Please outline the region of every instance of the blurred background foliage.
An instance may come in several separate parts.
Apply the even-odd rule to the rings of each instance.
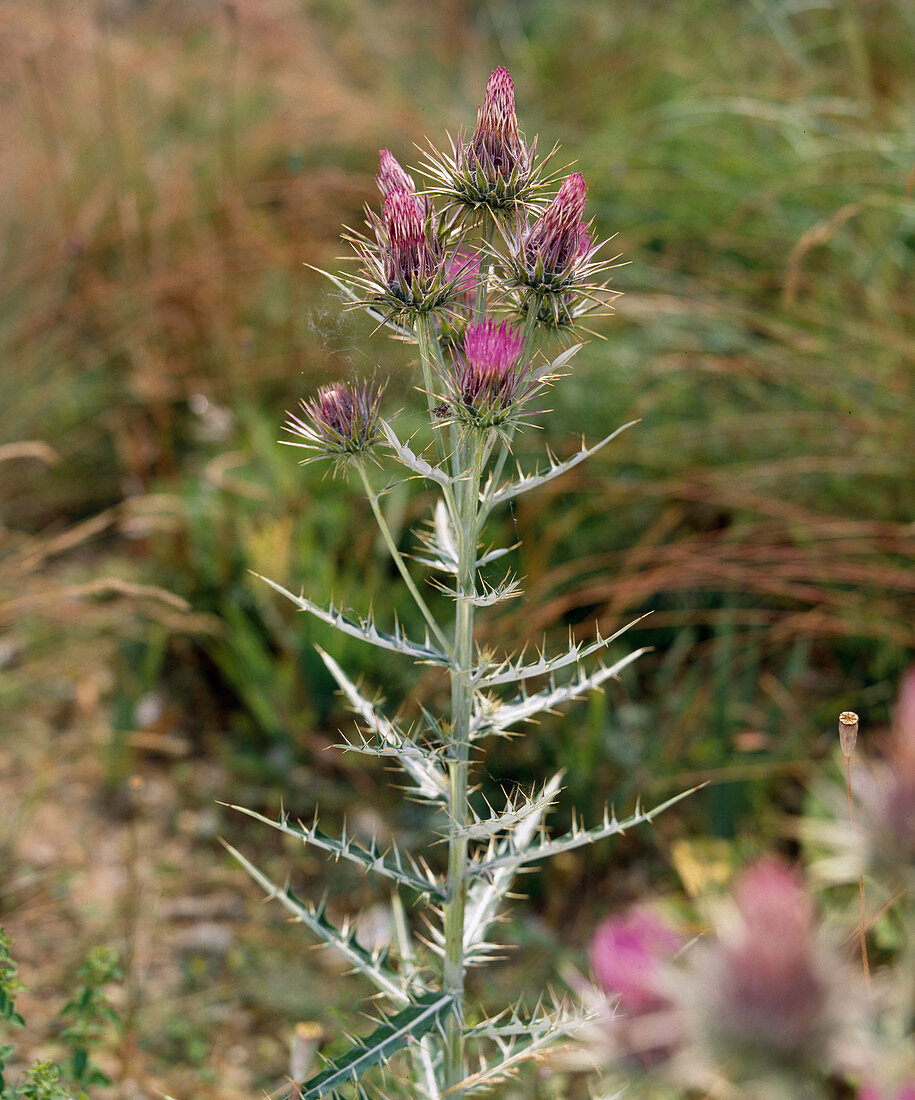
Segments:
[[[441,696],[443,683],[292,615],[250,571],[358,609],[412,620],[357,493],[275,444],[284,412],[325,380],[371,373],[389,379],[387,411],[416,409],[410,350],[373,333],[307,265],[336,266],[341,224],[360,225],[381,146],[416,164],[415,145],[472,124],[489,71],[505,63],[514,77],[522,128],[585,173],[590,210],[623,259],[613,284],[626,293],[554,395],[552,412],[517,444],[522,463],[548,445],[561,454],[635,416],[642,423],[554,488],[518,505],[492,536],[519,540],[525,600],[482,628],[486,641],[585,638],[652,611],[619,645],[656,648],[605,695],[499,751],[483,784],[529,783],[552,767],[569,769],[560,816],[660,797],[702,779],[711,786],[652,831],[566,862],[530,882],[533,910],[576,947],[601,912],[669,876],[669,846],[680,834],[719,838],[746,854],[780,833],[782,813],[799,808],[805,778],[830,754],[836,712],[851,705],[872,728],[882,724],[915,644],[915,370],[915,45],[915,9],[905,0],[670,0],[666,2],[325,0],[9,0],[0,10],[0,706],[7,777],[0,850],[15,871],[0,907],[57,937],[61,921],[86,932],[65,856],[34,841],[54,835],[50,802],[67,830],[87,802],[97,815],[73,864],[89,875],[101,833],[124,825],[129,869],[112,896],[120,937],[142,941],[131,883],[150,857],[175,896],[209,892],[186,868],[205,848],[208,873],[231,892],[247,889],[216,853],[212,834],[238,830],[213,799],[340,814],[356,795],[373,826],[422,835],[421,815],[394,795],[389,778],[332,748],[350,721],[312,647],[318,642],[393,700],[414,691],[405,711]],[[257,1022],[319,1010],[258,979],[289,964],[272,930],[252,961],[242,948],[187,965],[188,999],[219,973],[226,1005],[241,986]],[[138,1042],[205,1078],[213,1018],[202,1041],[191,1011],[147,1043],[155,1015],[134,989]],[[407,549],[426,505],[420,491],[387,497],[389,519]],[[183,841],[159,861],[137,849],[138,816]],[[34,922],[50,894],[72,899],[66,916]],[[308,860],[300,873],[319,889],[327,868]],[[353,903],[370,889],[340,877]],[[280,1054],[260,1051],[267,1075]]]

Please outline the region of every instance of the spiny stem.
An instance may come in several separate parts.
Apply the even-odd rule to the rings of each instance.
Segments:
[[[443,971],[443,988],[454,995],[457,1010],[449,1020],[446,1033],[445,1068],[445,1088],[458,1100],[464,1095],[459,1086],[464,1077],[464,1032],[463,1011],[464,983],[464,935],[468,848],[466,833],[470,730],[473,702],[472,668],[477,516],[479,507],[479,484],[484,454],[483,443],[475,436],[463,436],[458,451],[466,476],[459,488],[461,522],[457,531],[458,549],[457,602],[451,674],[452,721],[449,769],[450,784],[449,805],[452,833],[449,842],[448,875],[447,881],[448,895],[444,916],[445,953]]]
[[[445,654],[450,657],[452,651],[451,645],[442,631],[419,591],[398,549],[384,517],[378,505],[378,498],[371,486],[363,462],[358,462],[357,467],[368,499],[380,531],[393,560],[417,606],[423,615],[433,635]]]

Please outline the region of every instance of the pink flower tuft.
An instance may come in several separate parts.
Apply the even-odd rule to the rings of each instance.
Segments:
[[[449,267],[448,280],[457,280],[456,289],[461,293],[465,305],[472,307],[478,287],[481,265],[479,255],[461,251],[456,253]]]
[[[302,417],[289,413],[285,429],[303,441],[294,445],[318,451],[320,455],[342,458],[358,454],[370,448],[377,438],[377,429],[382,390],[370,382],[351,387],[340,381],[320,388],[316,396],[301,402]]]
[[[673,928],[647,910],[635,909],[626,914],[607,919],[598,926],[592,939],[590,951],[592,969],[597,980],[607,993],[618,997],[620,1007],[627,1015],[636,1015],[657,1009],[668,1003],[661,989],[660,972],[661,964],[675,954],[682,945],[681,937]]]
[[[462,354],[458,365],[457,380],[461,398],[467,407],[481,411],[485,409],[507,409],[517,397],[522,373],[517,369],[523,349],[523,338],[505,322],[497,326],[495,321],[490,321],[469,325],[464,334]]]

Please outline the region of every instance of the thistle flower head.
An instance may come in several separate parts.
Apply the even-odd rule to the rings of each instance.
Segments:
[[[346,235],[363,267],[360,272],[346,276],[354,303],[377,313],[386,324],[394,319],[431,311],[450,312],[460,302],[462,271],[455,271],[456,244],[449,241],[449,228],[442,225],[428,200],[417,195],[412,180],[387,150],[382,150],[376,181],[384,197],[381,216],[368,210],[367,221],[371,236],[349,231]]]
[[[387,248],[384,254],[386,278],[389,289],[396,293],[399,289],[405,293],[413,292],[414,286],[423,286],[433,279],[442,261],[441,253],[427,229],[426,211],[421,200],[410,190],[395,187],[386,197],[383,209],[383,221],[387,236]]]
[[[468,252],[460,251],[454,255],[449,266],[449,278],[456,280],[456,289],[460,292],[462,304],[468,308],[472,308],[474,304],[480,277],[481,265],[480,255]]]
[[[375,178],[376,183],[384,199],[397,190],[405,191],[415,195],[416,189],[413,179],[403,168],[390,151],[386,149],[382,149],[379,154],[379,170]]]
[[[612,298],[604,282],[595,281],[613,262],[594,259],[604,242],[595,244],[591,224],[583,221],[588,188],[581,173],[572,173],[563,183],[548,208],[531,223],[527,221],[518,224],[513,232],[504,234],[508,250],[505,266],[508,285],[519,312],[526,317],[533,314],[539,324],[555,329],[573,329],[581,318]]]
[[[288,412],[285,430],[297,438],[283,442],[317,452],[305,461],[328,457],[342,464],[370,450],[379,437],[378,429],[379,411],[383,390],[372,383],[351,386],[338,382],[321,388],[315,397],[301,401],[302,417]]]
[[[627,912],[607,919],[597,927],[591,942],[590,953],[592,969],[596,981],[610,997],[615,998],[615,1014],[610,1024],[608,1038],[621,1055],[646,1067],[668,1059],[682,1040],[682,1023],[667,990],[667,969],[670,961],[683,945],[681,937],[675,929],[647,909],[636,907]]]
[[[568,276],[575,261],[588,252],[591,246],[590,230],[582,221],[587,198],[587,188],[582,173],[574,173],[565,180],[549,207],[521,237],[521,247],[527,270],[531,276],[547,282],[561,281]]]
[[[482,429],[502,427],[509,420],[516,419],[521,406],[537,386],[531,381],[529,365],[523,360],[524,342],[519,333],[505,322],[498,324],[493,320],[467,325],[460,347],[452,351],[452,369],[446,378],[450,406],[457,418],[463,422]]]
[[[431,146],[425,161],[425,169],[434,182],[432,192],[443,196],[448,204],[464,208],[466,212],[475,213],[487,207],[496,216],[513,215],[520,209],[542,208],[536,197],[544,185],[543,164],[537,165],[535,157],[536,139],[529,146],[520,130],[516,113],[514,85],[506,68],[498,68],[491,73],[478,113],[476,125],[469,139],[460,133],[457,142],[450,140],[450,152],[442,152]]]

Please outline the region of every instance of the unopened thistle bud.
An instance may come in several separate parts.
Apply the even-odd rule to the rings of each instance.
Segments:
[[[514,86],[507,68],[501,67],[493,71],[487,83],[483,101],[478,111],[476,127],[469,143],[463,150],[464,161],[472,161],[483,168],[492,181],[509,179],[528,153],[520,133],[516,112]]]
[[[567,281],[577,260],[588,252],[591,246],[590,232],[582,220],[587,199],[587,187],[582,173],[574,173],[565,180],[549,207],[521,237],[521,249],[527,272],[537,284],[550,285]]]
[[[606,303],[610,296],[604,283],[595,282],[595,277],[611,266],[611,261],[595,261],[594,257],[602,245],[595,245],[591,226],[583,221],[588,186],[580,172],[568,177],[547,209],[531,224],[524,224],[505,236],[509,254],[506,263],[508,284],[512,288],[519,312],[550,328],[569,328],[598,305]]]
[[[383,219],[388,239],[384,259],[388,287],[395,294],[402,293],[406,299],[433,279],[442,262],[441,254],[428,230],[426,214],[422,201],[411,191],[397,187],[386,196],[383,211]]]
[[[480,428],[497,428],[517,417],[520,407],[537,386],[532,381],[529,366],[522,358],[524,346],[522,337],[506,323],[489,322],[467,325],[461,347],[452,354],[452,371],[447,380],[451,408],[457,419]]]
[[[544,184],[541,167],[535,165],[536,140],[529,145],[520,131],[515,108],[514,86],[507,69],[499,67],[491,74],[478,112],[476,126],[468,141],[461,134],[456,144],[452,139],[450,153],[443,153],[433,147],[427,157],[425,167],[435,182],[432,191],[445,197],[448,202],[475,211],[487,208],[497,215],[514,214],[518,207],[528,207]]]
[[[463,270],[455,271],[456,244],[452,242],[446,250],[448,231],[441,224],[428,200],[417,195],[411,179],[391,154],[383,149],[376,181],[384,197],[381,217],[369,210],[366,218],[374,240],[364,234],[346,233],[362,263],[362,271],[346,278],[357,304],[379,310],[385,321],[425,312],[453,310],[462,295],[458,285],[463,277]]]
[[[376,184],[385,200],[394,190],[401,190],[413,194],[417,193],[413,178],[407,173],[389,150],[381,149],[379,156],[379,171],[375,178]]]
[[[379,438],[378,428],[379,410],[383,390],[370,382],[351,387],[339,382],[321,388],[315,398],[301,401],[302,417],[290,413],[284,428],[298,439],[283,442],[317,452],[308,461],[327,456],[341,464],[370,450]]]

